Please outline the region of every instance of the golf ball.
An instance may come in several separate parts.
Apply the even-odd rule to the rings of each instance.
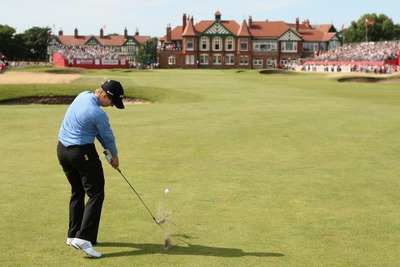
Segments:
[[[165,188],[165,194],[168,194],[170,191],[171,190],[167,188],[166,190]]]

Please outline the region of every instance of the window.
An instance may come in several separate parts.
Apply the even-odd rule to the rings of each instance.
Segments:
[[[253,61],[253,67],[256,68],[262,68],[263,66],[263,60],[260,58],[255,58]]]
[[[186,41],[186,50],[189,51],[193,51],[194,49],[194,39],[192,38],[187,38]]]
[[[276,67],[277,63],[277,60],[274,58],[268,58],[267,61],[267,67]]]
[[[240,39],[240,51],[248,51],[248,39]]]
[[[280,60],[281,66],[282,64],[285,68],[289,63],[290,65],[290,60],[291,62],[290,58],[286,59],[282,59]]]
[[[176,57],[172,56],[171,55],[168,59],[168,65],[175,65],[176,63]]]
[[[327,44],[325,43],[320,43],[320,51],[326,52],[327,50]],[[336,48],[335,46],[334,48]],[[340,47],[340,44],[339,45]]]
[[[226,38],[226,46],[225,50],[228,51],[234,51],[235,47],[234,49],[234,39],[233,37],[230,37]]]
[[[254,41],[253,44],[253,50],[256,51],[277,51],[277,44],[276,42],[266,41]]]
[[[129,46],[127,47],[128,53],[134,53],[135,51],[135,46]]]
[[[282,52],[297,52],[297,42],[282,42]]]
[[[341,46],[341,43],[337,40],[331,40],[329,43],[328,49],[330,49],[328,50],[334,49]]]
[[[185,58],[185,64],[188,65],[194,65],[195,58],[194,55],[186,55]]]
[[[200,50],[203,51],[208,51],[209,49],[209,38],[204,36],[202,38],[201,36],[200,43]]]
[[[222,61],[222,56],[218,54],[217,55],[213,55],[213,64],[216,65],[221,65]]]
[[[303,45],[303,51],[306,52],[314,52],[319,50],[318,47],[318,43],[312,42],[304,42]]]
[[[233,54],[230,54],[226,55],[226,65],[234,65],[234,56]]]
[[[249,56],[240,56],[239,59],[239,65],[248,65],[249,60],[248,57]]]
[[[201,54],[200,57],[200,64],[203,65],[208,65],[209,63],[209,56],[206,54]]]
[[[221,38],[219,37],[214,37],[213,42],[213,50],[216,51],[221,51]]]

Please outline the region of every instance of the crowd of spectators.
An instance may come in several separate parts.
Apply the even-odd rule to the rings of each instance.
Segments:
[[[107,47],[96,45],[92,46],[84,45],[77,46],[73,45],[61,45],[56,49],[57,53],[61,54],[67,59],[119,59],[119,56]]]
[[[356,72],[363,73],[386,74],[391,74],[400,71],[399,67],[397,65],[385,64],[381,65],[371,64],[358,64],[358,65],[350,63],[336,64],[332,64],[328,62],[325,64],[314,64],[311,62],[298,66],[297,70],[305,71],[328,72]]]
[[[351,43],[332,49],[320,55],[316,55],[313,59],[307,59],[302,61],[306,63],[300,65],[297,69],[305,71],[332,72],[352,72],[375,73],[379,73],[388,74],[400,71],[399,64],[400,42],[392,41],[387,41],[383,42],[375,42]]]
[[[315,58],[315,60],[324,61],[389,61],[398,58],[398,54],[400,49],[400,42],[386,41],[384,42],[370,42],[346,44],[342,46],[330,50]]]
[[[53,65],[49,62],[35,61],[36,62],[30,61],[8,61],[8,65],[10,68],[19,67],[33,67],[31,66],[40,67],[50,67]]]
[[[177,44],[173,43],[164,43],[160,48],[160,50],[181,50],[182,48],[180,43]]]

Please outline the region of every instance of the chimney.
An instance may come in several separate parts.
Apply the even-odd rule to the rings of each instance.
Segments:
[[[303,20],[303,24],[308,28],[310,28],[310,23],[308,19],[304,21]]]
[[[182,31],[183,33],[186,27],[187,22],[187,18],[186,14],[183,14],[182,25]]]
[[[75,28],[74,33],[74,38],[77,39],[78,37],[78,30],[79,29]]]
[[[248,26],[250,30],[252,27],[252,16],[249,16],[248,22]]]
[[[296,21],[296,32],[299,32],[299,19],[297,16]]]
[[[128,39],[128,32],[126,28],[125,27],[124,34],[124,39]]]
[[[104,32],[102,27],[100,30],[100,39],[103,39],[104,37]]]
[[[168,42],[172,41],[171,25],[172,24],[168,24],[166,30],[166,41]]]
[[[139,36],[139,32],[138,28],[136,28],[135,35],[135,36]]]
[[[63,29],[59,30],[58,34],[59,36],[63,36],[63,31],[61,30]]]

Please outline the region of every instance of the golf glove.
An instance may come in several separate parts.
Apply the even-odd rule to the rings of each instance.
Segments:
[[[110,150],[109,149],[105,149],[103,152],[104,155],[107,161],[111,164],[113,160],[113,157]]]

